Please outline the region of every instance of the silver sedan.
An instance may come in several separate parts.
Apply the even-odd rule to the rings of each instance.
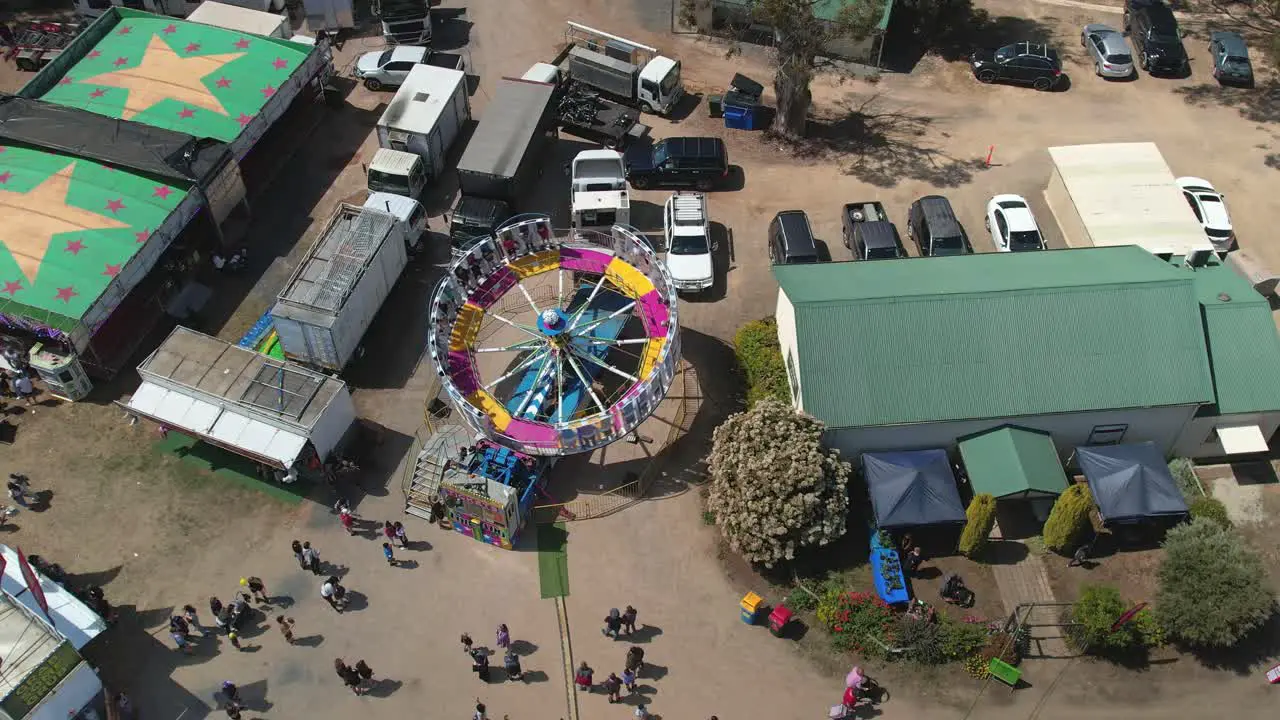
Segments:
[[[1126,40],[1121,32],[1109,26],[1101,24],[1089,24],[1082,29],[1081,44],[1086,50],[1095,67],[1095,72],[1098,76],[1106,78],[1130,78],[1135,72],[1131,52]]]

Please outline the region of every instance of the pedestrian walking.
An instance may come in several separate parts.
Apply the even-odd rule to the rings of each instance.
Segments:
[[[7,483],[7,487],[9,495],[13,501],[23,508],[28,507],[28,502],[25,489],[11,477]]]
[[[239,693],[238,688],[232,681],[224,681],[221,685],[221,690],[224,697],[229,704],[241,705],[241,697]]]
[[[431,504],[431,514],[434,518],[434,522],[442,529],[449,529],[451,525],[448,520],[445,505],[438,499]]]
[[[252,594],[253,599],[260,603],[265,603],[270,601],[265,588],[265,585],[261,579],[255,576],[250,576],[240,578],[240,585],[249,589]]]
[[[27,405],[31,405],[35,404],[35,390],[29,377],[25,373],[19,375],[13,382],[13,389],[17,396],[25,401]]]
[[[639,720],[649,720],[651,716],[648,712],[644,704],[639,704],[632,715]]]
[[[227,634],[228,639],[232,646],[236,648],[239,651],[243,651],[244,649],[240,642],[238,633],[234,629],[230,629]]]
[[[292,541],[291,548],[297,562],[298,562],[301,569],[307,569],[307,563],[302,544],[296,539]]]
[[[171,617],[169,623],[170,631],[173,633],[179,633],[185,637],[190,634],[190,628],[188,622],[181,616],[176,615]]]
[[[374,672],[372,668],[362,659],[359,659],[354,667],[355,671],[363,683],[371,685]]]
[[[395,528],[393,522],[389,520],[384,521],[383,534],[388,542],[394,542],[396,537],[395,532]]]
[[[340,613],[344,610],[339,597],[339,588],[341,587],[336,577],[331,576],[321,585],[321,597],[336,611]]]
[[[514,680],[523,680],[523,674],[518,654],[508,649],[504,656],[504,669],[509,679]]]
[[[611,637],[617,641],[623,624],[620,611],[616,608],[612,608],[604,619],[604,626],[601,633],[607,637]]]
[[[506,624],[501,624],[497,626],[495,643],[498,647],[506,650],[510,648],[511,642],[509,631]]]
[[[190,646],[187,638],[185,634],[171,629],[170,634],[175,643],[176,649],[186,654],[190,654],[194,651]]]
[[[635,692],[637,688],[636,681],[636,675],[634,671],[630,669],[624,669],[621,679],[626,689],[630,692]]]
[[[1068,562],[1068,567],[1083,566],[1088,560],[1091,553],[1092,543],[1082,543],[1073,554],[1072,559]]]
[[[486,683],[489,681],[490,673],[489,665],[486,653],[478,648],[471,652],[472,664],[472,669],[481,681]]]
[[[590,691],[593,685],[593,671],[584,660],[580,664],[575,674],[574,683],[580,691]]]
[[[602,684],[607,693],[609,702],[614,703],[621,700],[620,694],[622,686],[622,681],[615,673],[611,673]]]
[[[488,720],[486,706],[482,703],[478,697],[476,699],[475,711],[473,715],[473,720]]]
[[[638,613],[637,609],[630,605],[627,605],[621,616],[623,629],[629,636],[635,632]]]
[[[471,637],[468,633],[461,633],[460,642],[465,652],[469,655],[472,651],[473,641]]]
[[[625,657],[624,668],[634,671],[638,676],[641,671],[643,666],[644,650],[637,646],[631,646],[628,650]]]
[[[356,517],[349,508],[344,507],[340,510],[339,517],[340,523],[349,535],[355,535],[354,527],[355,519]]]
[[[389,566],[394,566],[398,564],[394,556],[394,552],[391,543],[385,541],[382,545],[384,556],[387,561]]]
[[[401,549],[407,548],[407,534],[402,523],[398,521],[393,524],[395,532],[395,539]]]
[[[910,575],[915,576],[923,560],[921,549],[919,546],[913,546],[906,556],[906,563]]]
[[[360,686],[361,683],[359,674],[353,669],[342,661],[340,657],[334,660],[334,666],[336,674],[340,677],[345,685],[352,690],[353,694],[360,695],[364,693]]]
[[[217,597],[209,597],[209,604],[210,610],[218,630],[224,633],[228,632],[228,624],[226,618],[224,605]]]
[[[213,632],[200,624],[196,608],[189,604],[183,606],[184,618],[189,625],[203,637],[209,637]]]
[[[311,546],[308,540],[302,544],[302,553],[304,561],[304,566],[312,571],[316,575],[322,575],[320,565],[320,557],[317,551]]]
[[[294,639],[293,628],[294,622],[293,618],[281,615],[276,618],[281,632],[285,639],[290,644],[294,644]]]

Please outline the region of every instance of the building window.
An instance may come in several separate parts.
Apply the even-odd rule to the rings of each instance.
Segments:
[[[1110,445],[1119,444],[1127,431],[1127,425],[1123,424],[1118,424],[1114,425],[1100,425],[1093,428],[1086,445]]]
[[[788,351],[785,364],[787,376],[793,404],[797,402],[799,395],[798,375],[795,368],[794,359],[792,353]]]

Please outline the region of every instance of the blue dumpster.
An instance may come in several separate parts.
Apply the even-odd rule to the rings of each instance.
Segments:
[[[754,129],[755,120],[754,119],[755,113],[753,108],[726,105],[724,108],[724,119],[725,127],[731,129],[751,130]]]

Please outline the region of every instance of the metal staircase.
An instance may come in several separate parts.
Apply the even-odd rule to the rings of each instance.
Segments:
[[[404,489],[406,505],[405,513],[429,520],[431,504],[438,498],[439,488],[449,459],[458,457],[459,449],[472,443],[471,433],[466,428],[455,425],[445,425],[430,436],[424,443],[414,462],[413,473]]]

